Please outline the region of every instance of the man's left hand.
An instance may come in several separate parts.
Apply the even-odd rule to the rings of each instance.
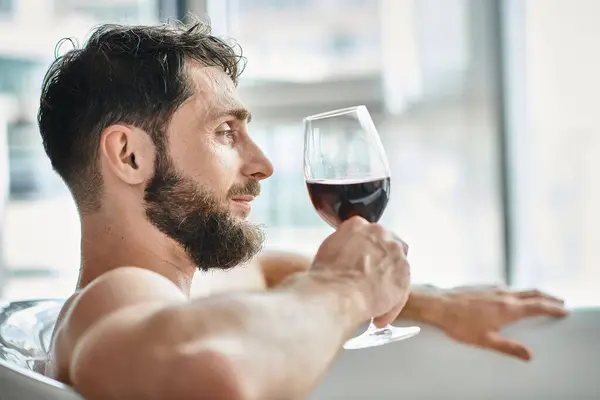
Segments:
[[[519,358],[528,362],[532,356],[531,351],[523,344],[516,340],[503,336],[500,331],[508,325],[525,318],[537,316],[564,317],[568,314],[563,301],[536,290],[513,291],[500,287],[486,287],[472,288],[465,287],[440,292],[439,299],[442,305],[441,310],[436,321],[432,321],[450,337],[460,342],[496,351]]]

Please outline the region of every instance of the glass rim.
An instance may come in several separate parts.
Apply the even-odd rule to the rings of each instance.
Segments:
[[[320,113],[308,116],[303,119],[304,122],[313,121],[342,115],[363,110],[367,110],[365,105],[360,105],[339,109],[333,110]]]

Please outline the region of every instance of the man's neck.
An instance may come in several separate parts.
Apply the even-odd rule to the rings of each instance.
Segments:
[[[197,268],[177,244],[146,221],[133,221],[129,219],[106,218],[99,213],[82,217],[81,225],[81,269],[78,284],[78,289],[82,289],[99,276],[113,269],[125,266],[132,266],[151,270],[164,276],[178,286],[185,294],[189,296],[192,279]]]

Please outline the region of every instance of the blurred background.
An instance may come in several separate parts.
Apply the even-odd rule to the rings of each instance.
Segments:
[[[45,157],[35,119],[41,81],[61,38],[74,37],[83,43],[93,27],[101,23],[153,24],[171,17],[183,18],[188,11],[211,19],[215,33],[237,38],[250,62],[240,84],[242,97],[255,116],[250,131],[276,166],[276,174],[263,185],[263,194],[256,204],[251,218],[267,225],[267,247],[311,254],[330,231],[311,206],[304,183],[302,164],[302,117],[315,113],[365,103],[374,118],[392,167],[392,198],[382,222],[411,244],[410,258],[415,281],[444,287],[501,281],[519,287],[536,287],[566,298],[571,306],[600,305],[600,253],[600,122],[596,97],[600,91],[600,54],[596,39],[600,34],[600,2],[593,0],[108,0],[0,0],[0,186],[7,199],[0,213],[0,295],[12,299],[38,297],[67,297],[74,288],[79,267],[79,223],[73,200]]]

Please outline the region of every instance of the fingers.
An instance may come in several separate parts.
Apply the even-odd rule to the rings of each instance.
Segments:
[[[394,322],[398,316],[405,305],[405,301],[398,306],[393,309],[387,313],[383,315],[373,319],[374,325],[378,328],[382,328]]]
[[[532,355],[530,350],[518,341],[502,337],[498,332],[489,332],[485,337],[482,346],[498,352],[516,357],[525,361],[531,360]]]
[[[566,316],[569,312],[562,305],[555,302],[549,301],[542,299],[527,299],[522,301],[521,308],[523,317],[542,316],[549,316],[558,318]]]
[[[515,296],[521,299],[544,299],[560,304],[564,304],[564,300],[563,300],[533,289],[534,290],[528,290],[522,291],[515,293]]]
[[[338,227],[337,234],[333,239],[338,239],[338,250],[334,255],[344,252],[344,268],[348,268],[349,263],[360,271],[356,277],[361,277],[369,284],[364,286],[367,291],[366,296],[369,300],[371,310],[370,314],[377,317],[375,321],[376,326],[385,326],[393,321],[400,312],[406,302],[410,288],[410,267],[406,259],[408,245],[394,234],[381,225],[368,222],[361,218],[355,217],[349,219]]]
[[[398,236],[392,232],[391,234],[394,239],[395,240],[401,243],[402,246],[404,251],[405,255],[408,255],[409,247],[409,245]]]
[[[354,216],[341,223],[338,227],[338,230],[343,229],[347,229],[354,230],[359,229],[370,224],[367,220],[359,216]]]
[[[390,317],[391,313],[389,313],[382,316],[375,318],[373,318],[373,324],[378,328],[382,328],[390,324],[395,320],[395,316],[391,316]]]
[[[402,248],[405,257],[408,253],[409,247],[407,243],[394,233],[385,229],[382,225],[373,223],[370,228],[378,236],[386,240],[391,242],[395,245],[400,244]]]
[[[555,297],[549,295],[536,290],[526,290],[514,294],[515,297],[522,300],[520,303],[523,316],[527,317],[536,316],[548,316],[560,318],[565,316],[569,313],[564,307],[564,301]]]
[[[382,328],[390,324],[397,319],[408,300],[409,296],[409,292],[407,289],[402,297],[399,303],[393,308],[389,311],[383,315],[373,318],[373,324],[378,328]]]
[[[339,231],[343,227],[344,229],[357,230],[365,228],[367,226],[374,232],[381,237],[390,236],[395,240],[401,243],[404,252],[407,256],[409,249],[409,245],[403,240],[398,236],[392,232],[387,231],[382,225],[375,223],[371,223],[361,217],[357,216],[352,217],[341,224],[338,228]]]
[[[478,285],[467,285],[454,287],[452,290],[457,292],[464,291],[469,291],[477,293],[483,292],[488,293],[503,294],[507,293],[507,289],[505,285],[501,284],[480,284]]]

